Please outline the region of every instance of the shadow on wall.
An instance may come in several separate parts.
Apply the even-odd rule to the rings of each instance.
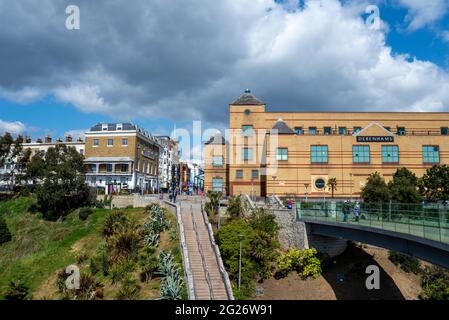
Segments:
[[[360,248],[349,245],[346,251],[342,254],[334,258],[330,259],[328,263],[324,269],[323,276],[332,288],[336,296],[337,300],[406,300],[391,277],[377,263],[372,256]],[[369,275],[365,273],[366,269],[370,265],[375,265],[379,267],[380,273],[380,290],[367,290],[365,282]]]

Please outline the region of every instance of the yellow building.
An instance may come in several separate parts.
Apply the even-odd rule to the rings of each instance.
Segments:
[[[135,189],[144,190],[148,192],[155,192],[158,188],[159,151],[161,147],[157,139],[148,132],[131,123],[117,124],[97,124],[85,133],[85,164],[87,168],[87,181],[90,186],[105,187],[107,192],[116,191],[123,189]]]
[[[226,140],[217,136],[205,145],[205,190],[220,190],[229,195],[245,194],[259,196],[275,195],[284,196],[292,195],[324,198],[331,195],[327,183],[330,178],[336,178],[338,186],[334,196],[347,198],[359,196],[368,176],[375,171],[380,172],[388,181],[398,168],[405,167],[412,171],[418,176],[422,176],[426,169],[436,164],[449,164],[449,113],[344,112],[270,112],[266,110],[266,105],[247,90],[243,95],[229,105],[230,119],[229,131],[225,133]]]

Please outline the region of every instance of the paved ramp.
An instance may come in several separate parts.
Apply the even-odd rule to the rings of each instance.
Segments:
[[[220,267],[221,258],[217,258],[216,252],[214,248],[215,243],[210,237],[208,227],[203,216],[201,209],[201,203],[192,201],[181,201],[181,217],[184,228],[185,238],[188,254],[190,269],[193,279],[193,283],[195,300],[228,300],[233,299],[232,293],[229,293],[230,289],[226,287],[226,276],[224,276],[222,266]]]

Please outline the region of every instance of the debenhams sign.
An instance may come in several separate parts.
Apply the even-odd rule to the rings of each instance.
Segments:
[[[394,136],[357,136],[357,142],[394,142]]]

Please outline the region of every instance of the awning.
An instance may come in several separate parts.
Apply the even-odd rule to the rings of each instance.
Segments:
[[[85,163],[100,163],[98,162],[107,163],[113,163],[130,162],[134,162],[131,158],[127,157],[92,157],[84,160]]]

